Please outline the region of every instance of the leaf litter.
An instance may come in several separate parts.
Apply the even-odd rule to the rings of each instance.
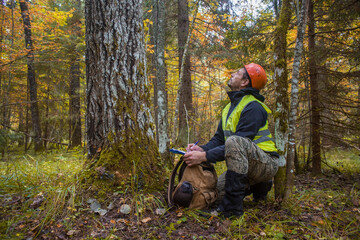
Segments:
[[[145,195],[141,197],[147,201],[137,201],[136,205],[130,200],[134,197],[130,194],[110,194],[104,203],[94,198],[89,198],[81,203],[75,204],[74,209],[66,214],[57,215],[46,224],[40,228],[41,218],[47,199],[46,192],[39,194],[30,195],[18,193],[6,193],[1,195],[0,202],[1,238],[36,239],[136,239],[240,239],[268,238],[277,239],[332,239],[336,238],[347,239],[360,239],[360,219],[359,215],[360,181],[360,173],[339,175],[331,172],[326,172],[322,177],[314,178],[308,173],[297,175],[295,183],[294,194],[289,201],[281,205],[273,199],[273,189],[269,195],[269,200],[265,202],[254,203],[249,195],[244,201],[245,215],[237,220],[224,220],[215,216],[207,216],[198,211],[183,209],[167,209],[165,199],[165,192],[157,193],[150,196]]]

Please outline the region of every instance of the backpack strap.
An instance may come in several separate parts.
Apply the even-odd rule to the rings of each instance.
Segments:
[[[179,170],[180,165],[182,165],[180,170],[179,177],[179,182],[181,178],[185,167],[186,167],[186,163],[183,161],[183,157],[180,158],[180,159],[173,170],[171,174],[171,175],[168,187],[168,194],[167,198],[168,200],[168,204],[170,208],[173,207],[174,203],[173,198],[173,192],[175,188],[174,185],[175,178],[177,174],[178,168]],[[181,173],[181,177],[180,175]]]
[[[181,164],[178,174],[178,182],[180,182],[183,177],[184,172],[186,167],[188,166],[182,159],[181,157],[181,162],[182,160],[183,164]]]

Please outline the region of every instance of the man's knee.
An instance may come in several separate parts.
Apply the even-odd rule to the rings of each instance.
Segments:
[[[232,149],[234,148],[240,150],[246,150],[248,145],[252,144],[250,139],[235,135],[232,135],[226,140],[225,145],[225,149]]]
[[[247,143],[248,139],[238,136],[230,136],[227,140],[225,144],[225,155],[227,167],[228,170],[231,170],[240,174],[247,174],[248,170],[248,145]]]

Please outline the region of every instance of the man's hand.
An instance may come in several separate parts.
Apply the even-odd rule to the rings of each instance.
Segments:
[[[192,151],[198,151],[203,152],[204,150],[200,147],[199,146],[194,144],[195,143],[191,143],[190,145],[189,143],[186,149],[187,152]]]
[[[183,157],[183,159],[188,166],[191,166],[201,164],[201,163],[206,161],[206,152],[202,151],[189,151],[191,152],[186,152],[186,153]]]

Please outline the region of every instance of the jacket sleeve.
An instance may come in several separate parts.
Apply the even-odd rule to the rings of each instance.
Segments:
[[[237,125],[235,136],[236,135],[249,138],[253,140],[260,128],[264,126],[266,123],[267,118],[267,114],[266,110],[262,107],[260,103],[256,102],[251,102],[242,110],[241,116]],[[201,146],[206,152],[207,161],[213,163],[225,160],[225,145],[224,134],[222,129],[221,120],[217,132],[211,140],[205,145]],[[220,141],[220,135],[222,138]]]

